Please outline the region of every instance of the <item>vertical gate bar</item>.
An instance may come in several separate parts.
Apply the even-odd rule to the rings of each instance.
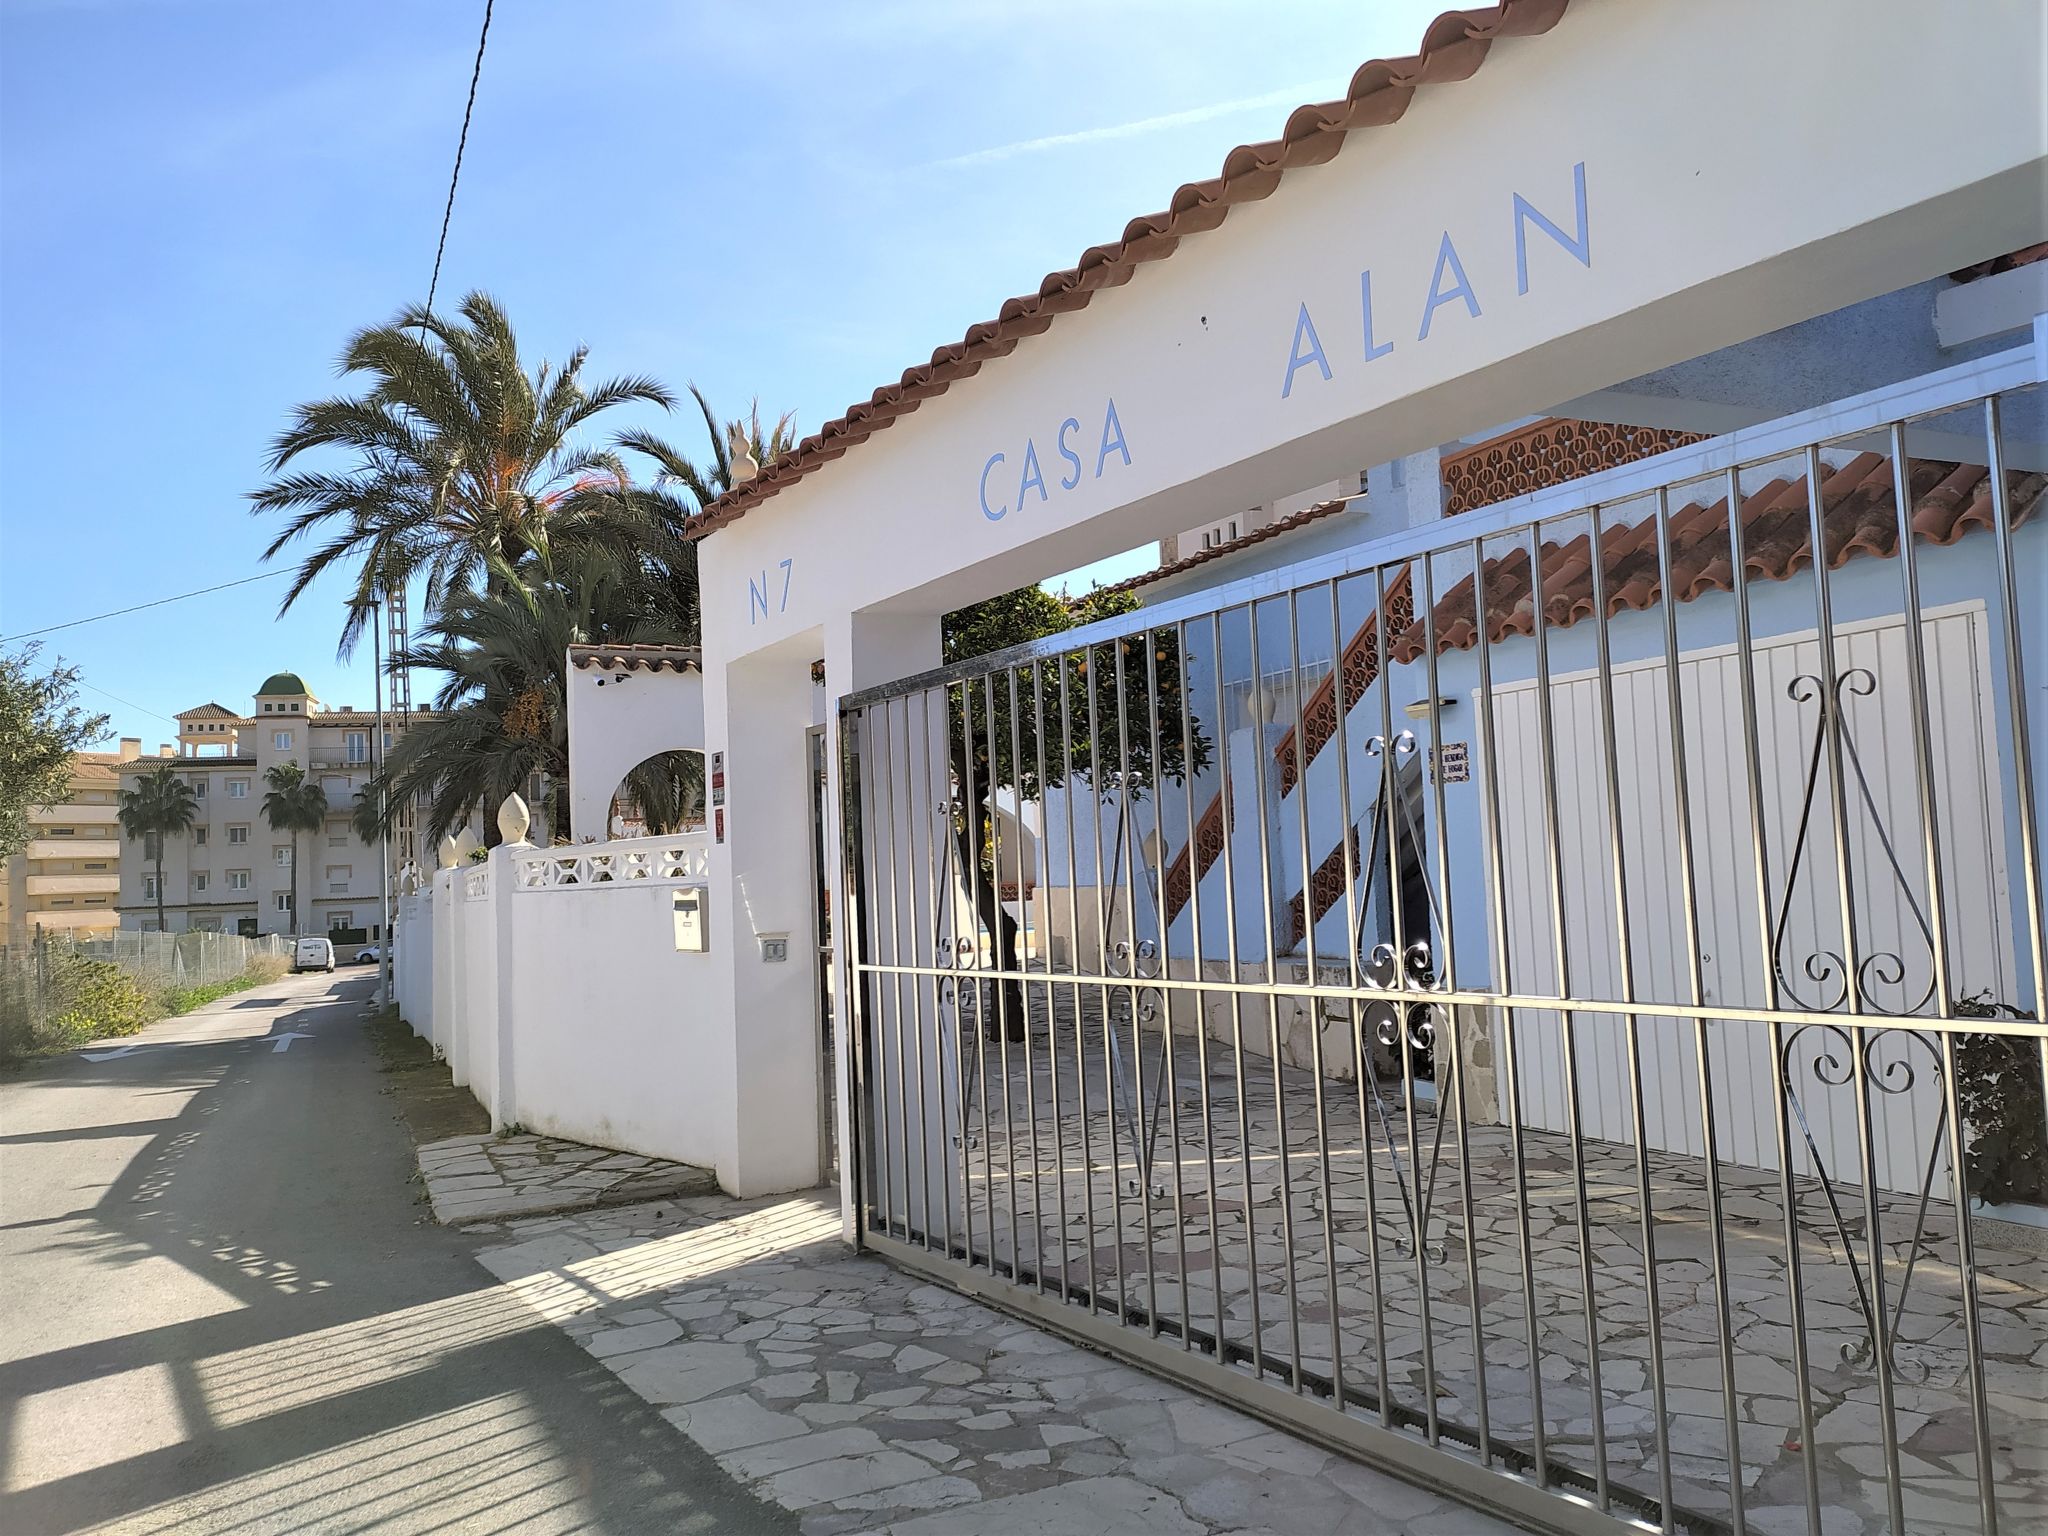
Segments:
[[[2012,550],[2013,518],[2006,475],[2001,399],[1994,394],[1984,401],[1987,459],[2001,603],[2000,628],[2004,653],[2008,717],[2012,743],[2022,877],[2036,1011],[2048,1018],[2048,950],[2044,950],[2044,915],[2040,834],[2036,819],[2032,741],[2030,736],[2024,652],[2017,627],[2020,605]],[[2048,1032],[2039,1041],[2043,1083],[2048,1086]],[[2048,385],[2036,390],[2036,401],[2048,396]],[[2044,1134],[2048,1134],[2048,1101],[2044,1101]]]
[[[1264,1361],[1256,1243],[1253,1219],[1252,1175],[1253,1171],[1244,1063],[1241,954],[1235,895],[1234,841],[1235,799],[1225,737],[1226,755],[1219,781],[1224,827],[1222,854],[1232,1052],[1238,1127],[1249,1307],[1251,1367],[1255,1376],[1264,1376]],[[1220,612],[1211,614],[1211,641],[1215,662],[1215,687],[1219,723],[1226,718]],[[1226,1337],[1221,1324],[1222,1308],[1219,1285],[1218,1359],[1227,1361]],[[1264,735],[1260,729],[1258,750],[1263,751]],[[1255,625],[1255,615],[1247,604],[1246,613]]]
[[[1838,904],[1842,926],[1845,1005],[1851,1014],[1862,1014],[1865,1005],[1855,921],[1854,882],[1848,828],[1842,741],[1843,690],[1836,681],[1836,646],[1829,579],[1823,466],[1818,443],[1805,449],[1808,518],[1822,673],[1820,680]],[[1865,1209],[1870,1293],[1869,1323],[1878,1390],[1881,1434],[1886,1466],[1887,1505],[1893,1536],[1904,1536],[1905,1524],[1885,1291],[1885,1255],[1875,1163],[1876,1149],[1870,1102],[1869,1030],[1859,1023],[1850,1029],[1856,1120]]]
[[[1060,1080],[1058,1066],[1058,1026],[1051,937],[1054,890],[1050,859],[1051,827],[1044,732],[1044,659],[1035,657],[1031,664],[1032,726],[1035,771],[1039,792],[1040,823],[1038,872],[1040,889],[1044,894],[1045,931],[1040,934],[1040,955],[1045,981],[1046,1044],[1049,1104],[1055,1163],[1055,1192],[1059,1257],[1059,1292],[1062,1302],[1070,1301],[1064,1144],[1060,1130]],[[1038,1166],[1037,1120],[1034,1099],[1033,1120],[1033,1166]],[[1063,801],[1069,799],[1064,779],[1060,786]],[[1071,875],[1071,842],[1068,850]]]
[[[1590,522],[1589,544],[1603,768],[1605,773],[1610,875],[1615,899],[1618,986],[1624,1002],[1638,1003],[1633,954],[1633,932],[1624,840],[1605,558],[1604,520],[1599,503],[1588,506]],[[1661,1301],[1656,1265],[1654,1189],[1651,1180],[1640,1039],[1643,1022],[1640,1013],[1622,1014],[1630,1088],[1631,1125],[1634,1141],[1650,1354],[1649,1362],[1658,1458],[1658,1492],[1661,1530],[1668,1533],[1675,1528]],[[1688,908],[1687,927],[1695,920]],[[1604,1405],[1595,1407],[1604,1417]]]
[[[1949,964],[1946,891],[1942,865],[1920,616],[1921,603],[1913,522],[1914,504],[1904,422],[1892,425],[1889,442],[1898,525],[1898,545],[1918,812],[1923,830],[1923,850],[1933,942],[1931,949],[1933,995],[1939,1012],[1947,1013],[1954,1003]],[[1944,1106],[1956,1213],[1966,1376],[1968,1380],[1983,1536],[1997,1536],[1998,1512],[1982,1357],[1970,1200],[1965,1177],[1966,1129],[1961,1115],[1954,1032],[1940,1032]]]
[[[863,1061],[868,1017],[863,995],[867,977],[863,969],[862,938],[864,915],[854,897],[862,864],[865,823],[858,813],[860,778],[859,741],[862,712],[842,709],[838,715],[841,776],[839,813],[842,920],[839,924],[839,950],[844,959],[848,1015],[840,1032],[849,1083],[847,1123],[844,1132],[847,1144],[841,1151],[843,1176],[851,1181],[857,1246],[869,1225],[868,1194],[868,1139],[861,1135],[867,1089]]]
[[[1139,1211],[1144,1237],[1147,1336],[1157,1338],[1159,1330],[1152,1197],[1152,1171],[1149,1150],[1139,1139],[1143,1120],[1143,1047],[1139,977],[1140,941],[1136,898],[1137,830],[1132,808],[1132,770],[1128,721],[1129,683],[1126,656],[1131,636],[1125,634],[1112,642],[1117,718],[1119,832],[1124,905],[1130,936],[1126,993],[1132,1042],[1131,1097],[1126,1118],[1138,1180]],[[1156,761],[1149,772],[1156,781]],[[1115,1115],[1112,1111],[1112,1138],[1115,1133]]]
[[[1372,1291],[1372,1325],[1378,1410],[1383,1426],[1392,1424],[1392,1402],[1387,1365],[1383,1281],[1380,1263],[1374,1158],[1375,1143],[1368,1099],[1369,1086],[1368,1053],[1372,1047],[1365,1030],[1366,1004],[1360,974],[1358,943],[1361,908],[1358,886],[1360,874],[1349,770],[1350,756],[1348,718],[1351,707],[1338,585],[1333,581],[1333,676],[1336,688],[1339,795],[1343,813],[1341,834],[1346,886],[1346,946],[1349,986],[1353,994],[1348,1003],[1354,1058],[1354,1081],[1360,1132],[1360,1177],[1365,1199],[1368,1275]]]
[[[1206,967],[1199,889],[1202,878],[1193,748],[1194,692],[1186,620],[1176,624],[1177,663],[1180,677],[1182,756],[1187,775],[1187,855],[1189,871],[1190,946],[1195,977],[1202,979]],[[1199,1080],[1203,1151],[1208,1208],[1211,1274],[1214,1297],[1214,1347],[1218,1363],[1225,1361],[1221,1255],[1222,1243],[1218,1214],[1214,1144],[1211,1113],[1208,1050],[1207,993],[1199,990],[1194,996],[1196,1064]],[[1214,723],[1218,749],[1226,758],[1219,766],[1219,779],[1227,773],[1227,726],[1218,718]],[[1211,654],[1212,668],[1220,700],[1222,660],[1219,652]],[[1185,1306],[1192,1334],[1193,1310],[1191,1301]]]
[[[1480,745],[1486,794],[1489,915],[1496,992],[1512,993],[1505,871],[1501,847],[1500,774],[1495,738],[1495,700],[1491,672],[1492,644],[1486,594],[1487,577],[1483,538],[1471,540]],[[1502,1036],[1501,1060],[1505,1077],[1529,1364],[1532,1474],[1539,1488],[1551,1486],[1543,1413],[1540,1341],[1521,1114],[1514,1007],[1501,1008]]]
[[[960,861],[959,881],[969,902],[965,951],[976,1003],[973,1022],[974,1076],[963,1084],[962,1100],[963,1191],[969,1268],[974,1264],[972,1165],[973,1138],[968,1121],[969,1088],[983,1119],[982,1151],[984,1209],[988,1224],[989,1261],[992,1275],[995,1249],[991,1182],[988,1163],[986,1063],[982,1037],[986,1004],[982,996],[979,888],[978,809],[974,786],[973,757],[973,681],[964,675],[959,685],[961,717],[960,824],[953,830]],[[956,1029],[964,1077],[970,1029],[963,1006],[964,990],[956,986]]]
[[[888,1140],[889,1080],[887,1054],[889,1008],[884,993],[896,978],[870,971],[874,1010],[870,1022],[872,1057],[870,1087],[874,1100],[870,1110],[871,1144],[876,1155],[881,1229],[885,1235],[894,1235],[893,1158]],[[874,829],[882,795],[879,775],[888,773],[887,753],[881,739],[887,732],[885,700],[863,710],[862,750],[873,761],[865,763],[861,783],[863,828]],[[882,942],[877,919],[882,898],[880,874],[881,856],[878,837],[865,837],[866,859],[862,869],[865,898],[864,925],[869,962],[881,961]]]
[[[1031,1037],[1031,990],[1029,984],[1032,899],[1026,888],[1024,809],[1025,756],[1018,686],[1018,666],[1005,667],[1011,726],[1012,788],[1017,830],[1015,857],[1019,916],[1018,988],[1023,1016],[1022,1066],[1029,1137],[1031,1211],[1033,1223],[1033,1267],[1035,1287],[1042,1294],[1046,1290],[1042,1177],[1036,1101],[1036,1076]],[[1043,790],[1040,779],[1041,806]]]
[[[1287,1124],[1284,1075],[1279,1027],[1280,1002],[1278,936],[1274,924],[1272,884],[1273,867],[1267,815],[1266,770],[1268,753],[1262,724],[1254,762],[1259,811],[1257,826],[1262,899],[1266,935],[1268,1035],[1275,1104],[1282,1236],[1290,1348],[1290,1383],[1297,1394],[1303,1390],[1291,1192],[1291,1164]],[[1265,675],[1260,664],[1257,601],[1249,605],[1251,671],[1255,681]]]
[[[918,1204],[922,1242],[928,1252],[932,1245],[932,1192],[930,1158],[930,1126],[931,1106],[925,1059],[923,1002],[927,979],[923,972],[921,956],[921,917],[918,903],[917,830],[921,820],[912,729],[912,696],[906,695],[902,702],[902,738],[905,781],[904,852],[909,874],[906,884],[910,951],[911,1022],[919,1128],[918,1165],[921,1192]]]
[[[1669,490],[1658,488],[1655,509],[1659,589],[1664,641],[1666,703],[1672,762],[1679,898],[1686,912],[1683,937],[1689,1000],[1697,1008],[1704,994],[1688,771],[1686,761],[1676,603],[1672,574]],[[1724,1214],[1712,1088],[1712,1071],[1707,1020],[1693,1015],[1693,1038],[1699,1074],[1699,1099],[1708,1208],[1709,1243],[1716,1295],[1717,1344],[1723,1385],[1724,1430],[1729,1465],[1732,1536],[1745,1536],[1746,1525]]]
[[[1436,834],[1434,858],[1438,891],[1437,918],[1443,944],[1443,957],[1438,972],[1439,984],[1454,992],[1461,990],[1458,973],[1444,775],[1440,757],[1442,697],[1434,613],[1435,578],[1433,553],[1425,551],[1420,560],[1420,597],[1411,572],[1411,610],[1420,614],[1429,710],[1429,761]],[[1481,1465],[1491,1467],[1493,1460],[1486,1375],[1485,1341],[1477,1262],[1477,1223],[1472,1176],[1472,1153],[1462,1021],[1458,1005],[1448,1005],[1442,1010],[1450,1040],[1461,1202],[1465,1225],[1466,1281],[1474,1367],[1476,1428]],[[1440,1090],[1439,1114],[1444,1113]]]
[[[1536,677],[1535,697],[1546,870],[1553,939],[1553,977],[1559,999],[1566,1111],[1576,1210],[1579,1228],[1583,1318],[1588,1334],[1588,1370],[1597,1506],[1604,1511],[1611,1505],[1590,1213],[1584,1162],[1584,1126],[1580,1103],[1575,1011],[1571,1010],[1571,987],[1555,762],[1555,737],[1548,646],[1549,623],[1544,601],[1542,520],[1538,519],[1528,526],[1531,589],[1530,594]]]
[[[897,1091],[905,1242],[916,1237],[910,1225],[913,1206],[911,1178],[910,1123],[910,1093],[905,1036],[909,1009],[905,1007],[906,983],[910,1000],[914,1005],[918,978],[903,972],[904,882],[899,879],[899,838],[895,799],[898,772],[894,759],[894,732],[891,722],[896,712],[894,700],[883,702],[882,725],[888,748],[886,796],[889,855],[889,903],[892,964],[900,968],[890,977],[895,1004],[895,1080]],[[905,806],[909,806],[908,764],[906,752]],[[902,710],[907,736],[908,704],[905,699]]]
[[[1780,1009],[1779,981],[1773,959],[1771,901],[1759,724],[1755,692],[1754,655],[1744,543],[1746,510],[1737,467],[1727,470],[1725,496],[1729,509],[1731,587],[1736,623],[1739,690],[1759,932],[1759,954],[1765,1013],[1775,1015]],[[1786,1044],[1783,1023],[1773,1016],[1768,1023],[1774,1098],[1774,1124],[1785,1229],[1787,1296],[1795,1379],[1799,1394],[1801,1452],[1810,1536],[1822,1536],[1822,1519],[1814,1436],[1811,1375],[1804,1317],[1800,1231],[1785,1059]]]
[[[1339,1313],[1330,1166],[1330,1140],[1324,1078],[1322,1000],[1310,997],[1311,1065],[1321,1199],[1326,1296],[1330,1336],[1332,1398],[1340,1411],[1344,1403],[1342,1341]],[[1313,933],[1317,919],[1309,822],[1312,802],[1307,776],[1313,759],[1308,751],[1299,637],[1299,588],[1288,594],[1290,654],[1294,677],[1298,820],[1303,868],[1303,915],[1310,983],[1321,986],[1322,976]],[[1334,580],[1326,584],[1334,613],[1337,592]],[[1332,700],[1341,709],[1341,697]]]
[[[1095,989],[1100,1002],[1102,1031],[1104,1106],[1111,1165],[1110,1186],[1115,1237],[1113,1258],[1117,1289],[1115,1315],[1120,1326],[1128,1320],[1128,1292],[1126,1288],[1121,1165],[1116,1132],[1116,1089],[1110,1033],[1115,1026],[1110,1016],[1110,957],[1113,945],[1111,912],[1103,906],[1105,890],[1114,891],[1105,881],[1102,840],[1101,724],[1097,702],[1100,667],[1095,646],[1083,652],[1082,668],[1089,714],[1090,779],[1093,804],[1094,871],[1098,925],[1102,933],[1101,977]]]
[[[927,1116],[935,1109],[940,1137],[947,1133],[943,1031],[942,970],[949,962],[938,954],[940,930],[938,872],[944,864],[937,844],[939,807],[932,776],[931,688],[919,691],[922,751],[920,756],[924,796],[921,817],[925,830],[927,910],[928,925],[923,931],[931,937],[933,974],[928,981],[934,1007],[932,1025],[934,1059],[930,1073],[935,1103],[927,1107]],[[950,1258],[953,1253],[953,1213],[951,1179],[942,1161],[939,1209],[944,1253]],[[921,1092],[926,1078],[921,988],[919,1026],[919,1071]],[[927,1127],[925,1142],[927,1188],[931,1175],[929,1157],[931,1133]]]
[[[1074,1071],[1078,1104],[1084,1222],[1086,1226],[1086,1275],[1088,1304],[1091,1316],[1099,1309],[1101,1296],[1097,1272],[1093,1173],[1082,987],[1079,978],[1082,970],[1078,902],[1078,853],[1074,815],[1074,791],[1073,732],[1068,652],[1058,658],[1067,857],[1070,961],[1075,1058]],[[1085,669],[1073,673],[1084,687],[1089,686]],[[1095,799],[1094,779],[1090,777],[1090,796]],[[1062,1183],[1065,1177],[1064,1146],[1062,1152]],[[1078,655],[1085,662],[1085,650]]]
[[[1385,829],[1382,841],[1386,860],[1387,910],[1392,947],[1392,978],[1395,1042],[1402,1078],[1402,1101],[1408,1153],[1408,1188],[1404,1202],[1409,1218],[1420,1325],[1426,1438],[1433,1447],[1440,1442],[1441,1430],[1437,1400],[1433,1329],[1428,1278],[1428,1212],[1423,1180],[1409,992],[1408,940],[1403,898],[1400,846],[1405,817],[1400,783],[1398,739],[1393,725],[1389,599],[1385,565],[1374,567],[1375,613],[1373,627],[1382,748],[1380,815]]]
[[[1165,774],[1162,769],[1158,661],[1163,654],[1156,640],[1159,630],[1145,630],[1150,763],[1154,797],[1154,824],[1150,878],[1158,930],[1158,961],[1161,974],[1171,979],[1170,920],[1166,910],[1165,871]],[[1162,1020],[1162,1067],[1165,1076],[1169,1131],[1173,1154],[1172,1200],[1180,1307],[1179,1332],[1183,1350],[1191,1349],[1192,1318],[1188,1292],[1186,1235],[1178,1095],[1179,1087],[1171,993],[1162,991],[1159,1004]],[[1157,1129],[1158,1097],[1147,1125],[1148,1149]],[[1182,758],[1183,782],[1193,793],[1188,761]],[[1186,700],[1183,691],[1180,707],[1185,718]],[[1147,1165],[1154,1160],[1148,1150]]]
[[[1005,1142],[1004,1189],[1010,1229],[1010,1279],[1021,1283],[1022,1246],[1017,1211],[1016,1155],[1012,1111],[1012,1073],[1009,1041],[1013,1025],[1007,1001],[1012,983],[1003,938],[1005,910],[1002,895],[1003,851],[1002,818],[999,796],[1001,758],[993,672],[982,672],[988,757],[987,786],[990,825],[989,878],[992,918],[990,937],[992,970],[997,973],[995,1020],[999,1035],[997,1060],[1002,1079],[1002,1110]],[[993,1251],[995,1225],[991,1208],[991,1242]],[[986,1042],[988,1019],[983,1018],[983,1035]],[[1016,778],[1014,758],[1011,777]],[[984,1106],[985,1125],[989,1110]]]

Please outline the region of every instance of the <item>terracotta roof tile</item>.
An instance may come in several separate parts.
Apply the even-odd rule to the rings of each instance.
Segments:
[[[1866,452],[1824,472],[1821,490],[1825,555],[1831,571],[1859,556],[1892,557],[1898,550],[1898,522],[1891,463],[1884,455]],[[1742,499],[1744,569],[1751,580],[1784,580],[1809,570],[1813,563],[1806,477],[1773,479]],[[1919,538],[1933,545],[1950,545],[1974,529],[1992,527],[1991,485],[1986,466],[1919,459],[1908,464],[1912,527]],[[1706,592],[1733,590],[1729,509],[1725,498],[1710,504],[1692,502],[1671,514],[1669,542],[1674,589],[1678,600],[1691,601]],[[1655,524],[1647,521],[1607,526],[1603,533],[1603,571],[1609,615],[1650,608],[1661,599]],[[1549,627],[1568,628],[1595,613],[1590,535],[1542,546],[1544,614]],[[1485,562],[1486,604],[1490,640],[1531,635],[1534,627],[1530,559],[1524,547]],[[1438,650],[1468,650],[1477,644],[1473,579],[1467,576],[1438,602],[1433,614]],[[2008,503],[2015,526],[2037,514],[2048,491],[2048,473],[2011,472]],[[1423,652],[1424,630],[1419,616],[1395,637],[1394,655],[1406,664]]]
[[[610,671],[701,671],[701,648],[688,646],[647,644],[591,645],[570,645],[567,655],[571,665],[580,670],[591,668]]]
[[[698,532],[711,532],[833,459],[995,358],[1006,356],[1024,336],[1040,334],[1056,316],[1083,308],[1097,290],[1127,283],[1140,264],[1169,256],[1185,236],[1215,229],[1233,207],[1270,196],[1287,171],[1327,163],[1342,148],[1349,131],[1392,124],[1405,113],[1418,87],[1467,80],[1479,69],[1494,39],[1546,33],[1562,18],[1569,0],[1502,0],[1489,7],[1447,12],[1431,23],[1413,57],[1365,62],[1353,75],[1344,99],[1302,106],[1289,115],[1280,138],[1233,149],[1215,178],[1180,186],[1163,212],[1131,220],[1120,240],[1085,250],[1074,267],[1048,274],[1035,293],[1013,297],[1001,306],[995,319],[972,325],[961,340],[944,347],[799,443],[791,452],[763,467],[754,480],[719,497],[697,520]]]

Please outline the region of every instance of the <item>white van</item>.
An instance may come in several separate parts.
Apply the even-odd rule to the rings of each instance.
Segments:
[[[294,973],[315,970],[333,972],[336,964],[334,948],[330,940],[324,937],[302,937],[297,939],[294,948],[292,969]]]

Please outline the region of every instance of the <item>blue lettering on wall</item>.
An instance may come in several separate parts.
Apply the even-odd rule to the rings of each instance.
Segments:
[[[1053,483],[1047,482],[1034,436],[1026,437],[1020,455],[1020,473],[1013,502],[991,503],[990,482],[1008,458],[1005,451],[992,452],[984,462],[978,484],[978,504],[984,518],[993,523],[1027,507],[1029,494],[1035,491],[1041,506],[1051,501],[1053,484],[1062,492],[1076,490],[1085,476],[1084,456],[1073,440],[1083,428],[1081,418],[1069,415],[1060,421],[1055,438],[1057,453],[1068,469]],[[1134,461],[1114,399],[1106,399],[1093,477],[1100,479],[1113,456],[1128,468]]]
[[[757,580],[748,578],[749,598],[749,624],[753,624],[771,612],[770,594],[774,589],[769,573],[764,569]],[[788,608],[794,562],[793,558],[785,558],[778,562],[776,567],[782,574],[779,605],[771,611],[786,612]]]
[[[1591,268],[1590,216],[1585,161],[1572,166],[1573,216],[1569,231],[1519,193],[1511,193],[1508,211],[1513,240],[1518,295],[1530,293],[1529,235],[1532,225],[1585,268]],[[1437,311],[1445,305],[1461,301],[1470,319],[1482,318],[1482,304],[1450,230],[1442,231],[1431,280],[1423,304],[1417,342],[1429,341]],[[1321,341],[1306,301],[1299,303],[1281,390],[1282,400],[1290,398],[1298,372],[1313,365],[1324,381],[1331,381],[1337,368],[1350,364],[1349,349],[1340,350],[1334,366]],[[1396,344],[1377,340],[1372,269],[1363,269],[1359,276],[1359,331],[1362,360],[1368,362],[1390,355]]]
[[[1070,431],[1078,431],[1080,427],[1078,419],[1069,416],[1061,424],[1057,438],[1057,446],[1060,456],[1072,465],[1072,477],[1062,476],[1058,484],[1064,489],[1071,490],[1078,485],[1082,476],[1083,464],[1081,457],[1068,446],[1067,438]]]
[[[1423,314],[1417,340],[1426,340],[1429,336],[1435,309],[1461,296],[1464,300],[1470,317],[1476,318],[1481,315],[1481,308],[1453,244],[1450,234],[1447,230],[1442,236],[1429,296]],[[1447,270],[1454,274],[1456,281],[1449,289],[1444,288],[1443,281]]]
[[[1125,441],[1113,399],[1109,399],[1107,406],[1102,436],[1095,473],[1095,478],[1100,478],[1107,458],[1113,447],[1120,455],[1126,468],[1131,464],[1131,457]]]
[[[1035,448],[1035,441],[1027,439],[1024,466],[1016,498],[1020,509],[1023,504],[1026,491],[1035,487],[1042,503],[1049,498]]]
[[[995,466],[1005,461],[1005,455],[998,451],[988,458],[981,473],[979,498],[981,510],[985,518],[991,521],[996,521],[1008,514],[1008,504],[996,509],[991,509],[988,500],[987,490],[989,477]]]
[[[1392,341],[1375,346],[1371,282],[1371,273],[1369,269],[1361,272],[1360,279],[1364,351],[1365,360],[1370,361],[1390,353],[1394,348]]]
[[[1307,305],[1304,301],[1300,306],[1281,397],[1289,399],[1296,371],[1311,362],[1315,363],[1325,381],[1331,380],[1332,373],[1309,313]],[[1308,344],[1308,350],[1303,350],[1304,339]]]
[[[1538,210],[1518,193],[1513,195],[1514,224],[1518,295],[1526,295],[1529,291],[1527,248],[1527,225],[1533,222],[1584,266],[1590,268],[1590,237],[1584,161],[1573,167],[1576,237],[1567,236],[1561,228]]]

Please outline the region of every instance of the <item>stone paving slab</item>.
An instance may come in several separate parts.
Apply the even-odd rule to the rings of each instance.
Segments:
[[[547,1135],[464,1135],[419,1146],[418,1163],[437,1220],[446,1225],[462,1225],[711,1193],[717,1186],[711,1171],[657,1158],[606,1150]]]
[[[835,1198],[822,1194],[749,1202],[697,1197],[498,1225],[483,1264],[757,1493],[797,1512],[806,1536],[888,1533],[892,1536],[1236,1536],[1312,1532],[1317,1536],[1507,1536],[1512,1527],[1294,1437],[844,1247]]]

